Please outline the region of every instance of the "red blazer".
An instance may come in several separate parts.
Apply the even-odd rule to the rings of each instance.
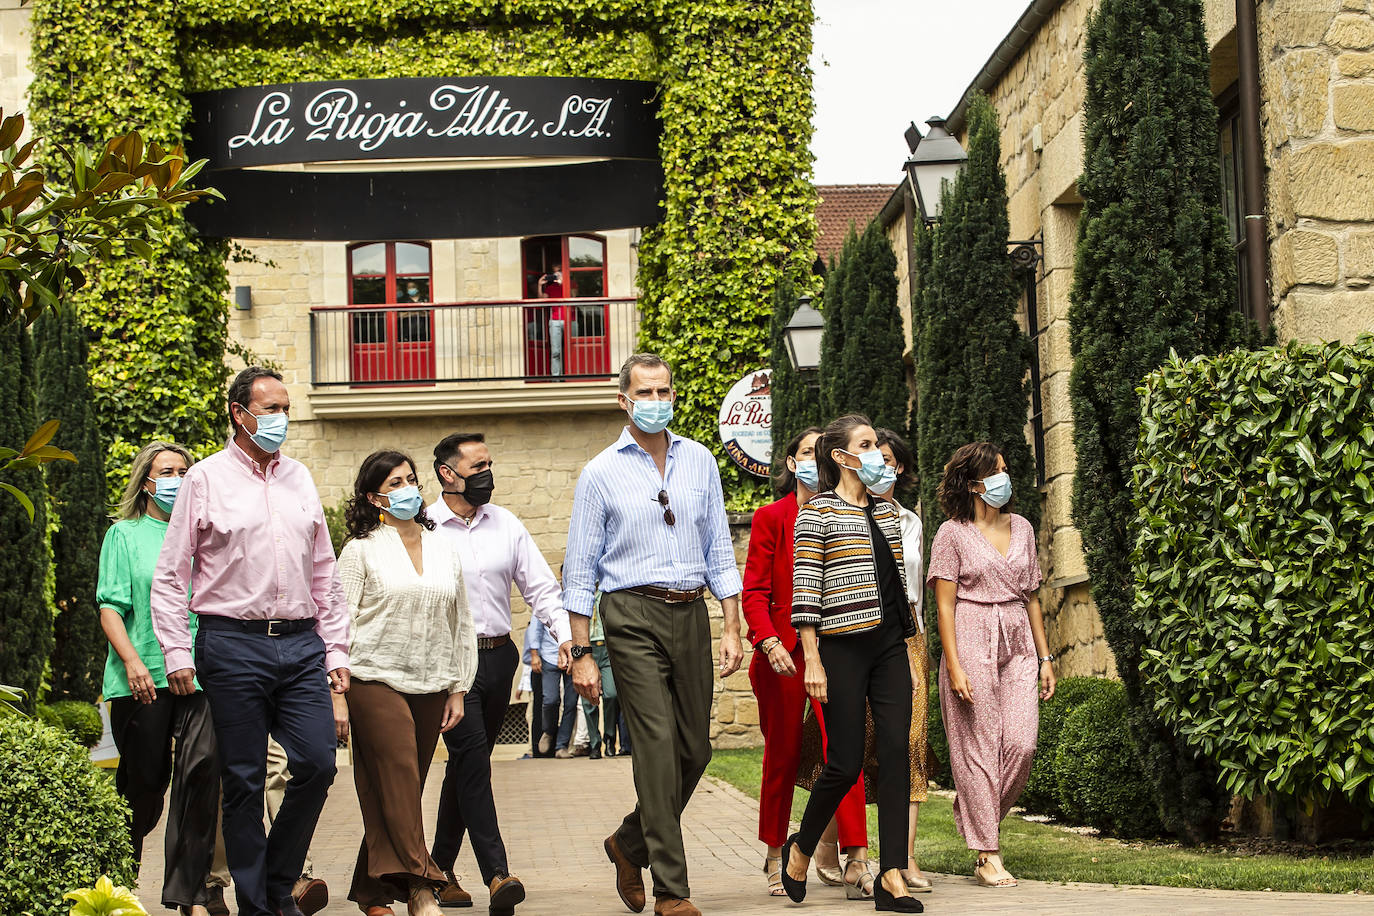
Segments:
[[[742,603],[749,642],[754,645],[772,636],[779,637],[785,650],[792,652],[798,642],[797,632],[791,623],[793,584],[793,552],[794,528],[799,506],[794,492],[756,510],[753,516],[750,541],[743,580]]]

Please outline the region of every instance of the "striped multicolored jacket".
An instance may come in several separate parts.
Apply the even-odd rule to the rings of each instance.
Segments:
[[[882,622],[882,609],[870,530],[865,508],[850,504],[831,491],[815,495],[797,514],[794,537],[793,604],[791,620],[794,626],[814,626],[824,635],[855,633],[877,628]],[[903,599],[907,595],[898,509],[887,501],[874,498],[874,519],[887,538],[903,583]],[[912,636],[917,630],[909,612],[901,619],[905,636]]]

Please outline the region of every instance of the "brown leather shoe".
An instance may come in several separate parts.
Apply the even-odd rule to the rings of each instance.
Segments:
[[[295,900],[297,906],[305,916],[313,916],[328,905],[328,887],[323,880],[303,875],[293,886],[291,897]]]
[[[702,916],[701,912],[689,899],[666,896],[656,897],[654,910],[655,916]]]
[[[473,907],[473,899],[471,894],[463,889],[453,871],[444,871],[447,882],[439,891],[438,895],[440,907],[460,908]]]
[[[642,869],[629,860],[620,848],[614,832],[605,840],[603,845],[608,858],[616,868],[616,887],[622,901],[631,912],[638,913],[644,910],[646,901]]]
[[[373,905],[365,908],[364,911],[365,916],[395,916],[394,910],[390,906],[382,905]]]
[[[490,894],[490,909],[493,911],[510,909],[524,901],[526,895],[523,885],[519,879],[512,875],[499,875],[492,880],[489,888]]]

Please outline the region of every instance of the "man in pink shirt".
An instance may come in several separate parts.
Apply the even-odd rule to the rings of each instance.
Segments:
[[[465,715],[458,725],[443,735],[449,756],[439,802],[432,857],[450,881],[440,892],[441,906],[470,906],[472,898],[452,873],[464,833],[468,833],[484,884],[490,892],[490,916],[509,914],[526,895],[519,879],[510,874],[491,787],[490,756],[507,709],[520,654],[511,639],[511,587],[513,582],[558,644],[559,665],[566,670],[571,661],[570,625],[558,582],[522,522],[507,509],[489,504],[494,488],[491,454],[481,433],[453,433],[434,448],[435,468],[443,496],[426,510],[441,535],[454,545],[460,559],[478,637],[478,665],[475,681],[465,696]]]
[[[335,772],[336,728],[330,689],[341,695],[349,689],[349,617],[321,504],[310,475],[302,464],[279,453],[286,436],[289,397],[278,373],[254,366],[238,374],[228,392],[232,437],[226,448],[193,466],[182,482],[152,582],[150,615],[165,657],[170,690],[189,695],[197,676],[209,701],[219,747],[223,797],[222,831],[241,916],[299,916],[291,895]],[[268,734],[284,747],[291,777],[269,835],[262,824]],[[188,614],[198,614],[199,626],[192,658]]]

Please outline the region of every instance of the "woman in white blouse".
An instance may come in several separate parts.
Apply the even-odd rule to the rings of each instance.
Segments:
[[[352,686],[347,697],[352,736],[355,784],[364,822],[364,834],[348,897],[368,916],[392,916],[391,902],[405,900],[410,916],[440,916],[435,891],[446,879],[431,858],[424,836],[421,801],[424,783],[440,733],[453,727],[463,718],[464,696],[475,676],[476,636],[458,557],[424,513],[414,462],[401,452],[385,450],[372,453],[361,466],[346,511],[349,538],[339,558],[339,572],[352,616],[351,662]]]

